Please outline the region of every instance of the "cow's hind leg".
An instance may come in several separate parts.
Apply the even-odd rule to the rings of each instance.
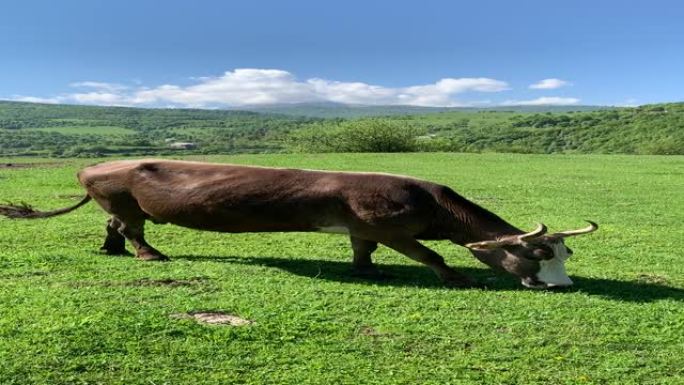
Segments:
[[[139,218],[130,218],[120,219],[120,226],[118,230],[133,246],[135,249],[137,258],[146,261],[161,261],[168,260],[168,258],[145,241],[144,236],[144,226],[145,220],[144,216]]]
[[[391,248],[409,257],[430,267],[447,286],[454,287],[470,287],[479,286],[475,281],[451,268],[445,263],[443,258],[437,253],[410,237],[398,238],[381,242]]]
[[[362,276],[375,277],[379,276],[382,274],[373,263],[371,259],[371,255],[377,248],[377,242],[369,241],[353,236],[350,237],[353,253],[353,271],[354,275]]]
[[[125,249],[125,237],[119,232],[119,228],[123,225],[117,218],[113,217],[108,219],[106,228],[107,234],[105,241],[103,245],[100,249],[109,255],[132,255]]]

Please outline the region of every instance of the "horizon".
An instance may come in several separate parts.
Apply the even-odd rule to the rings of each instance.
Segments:
[[[121,105],[64,103],[7,99],[0,99],[0,103],[11,103],[50,106],[95,107],[106,107],[140,109],[175,110],[235,111],[258,112],[272,108],[284,108],[282,109],[301,107],[346,108],[400,108],[423,110],[442,110],[446,111],[471,110],[475,111],[484,110],[500,110],[505,112],[507,108],[516,109],[534,109],[547,110],[560,109],[572,111],[576,109],[592,108],[604,109],[617,108],[637,108],[662,104],[684,104],[678,101],[659,103],[651,103],[640,105],[622,105],[622,106],[578,104],[557,105],[553,104],[518,105],[462,106],[425,106],[405,104],[349,104],[329,101],[313,102],[303,102],[264,104],[253,104],[237,106],[209,107],[159,106]]]
[[[514,4],[498,1],[462,5],[438,1],[425,1],[419,6],[383,1],[366,4],[354,0],[343,5],[301,1],[286,4],[270,1],[230,4],[214,1],[188,3],[172,1],[159,8],[153,1],[123,1],[112,4],[75,0],[59,3],[29,1],[5,6],[10,16],[0,28],[0,40],[6,52],[0,67],[1,100],[65,104],[164,108],[236,109],[263,106],[320,103],[372,106],[464,107],[479,108],[533,106],[630,106],[681,101],[684,75],[680,68],[684,53],[680,48],[684,38],[684,5],[665,0],[626,5],[613,0],[596,4],[585,0],[566,4],[551,4],[538,0]]]

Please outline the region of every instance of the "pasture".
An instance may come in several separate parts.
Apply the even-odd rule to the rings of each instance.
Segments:
[[[104,238],[106,215],[94,202],[64,217],[31,221],[0,219],[0,383],[5,384],[453,384],[684,384],[684,193],[684,156],[645,156],[464,154],[423,153],[419,154],[328,154],[216,156],[191,159],[272,166],[399,173],[442,183],[526,230],[542,220],[552,231],[581,227],[591,218],[601,225],[597,233],[567,240],[575,253],[566,266],[576,285],[567,291],[535,291],[523,288],[514,277],[496,274],[475,260],[467,250],[444,242],[427,242],[456,267],[486,284],[489,289],[445,289],[429,269],[381,246],[373,260],[395,278],[374,282],[350,276],[351,247],[346,236],[326,234],[223,234],[195,231],[168,225],[147,225],[148,241],[171,258],[169,263],[144,263],[129,257],[111,257],[97,253]],[[27,158],[0,160],[0,201],[25,201],[43,210],[72,205],[83,195],[74,173],[94,160],[61,160],[57,163]],[[233,327],[202,324],[177,314],[219,310],[253,321],[250,325]],[[33,167],[3,167],[7,162],[37,161]]]

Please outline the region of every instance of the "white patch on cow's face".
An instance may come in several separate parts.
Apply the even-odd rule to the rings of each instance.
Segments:
[[[553,249],[554,254],[554,258],[540,261],[540,269],[536,276],[537,280],[543,283],[543,285],[531,285],[523,283],[525,286],[535,288],[544,288],[568,286],[572,285],[573,281],[568,276],[565,269],[565,261],[570,257],[565,246],[561,240],[548,245]]]
[[[321,232],[327,233],[342,234],[349,234],[349,230],[347,227],[341,226],[326,226],[328,227],[323,227],[319,228],[320,233]]]

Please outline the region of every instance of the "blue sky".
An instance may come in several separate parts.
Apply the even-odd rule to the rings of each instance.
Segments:
[[[193,107],[219,107],[258,104],[332,101],[349,103],[439,105],[574,104],[630,105],[684,100],[684,3],[676,1],[583,1],[357,1],[159,1],[139,0],[37,1],[4,2],[0,7],[0,99],[88,104]]]

